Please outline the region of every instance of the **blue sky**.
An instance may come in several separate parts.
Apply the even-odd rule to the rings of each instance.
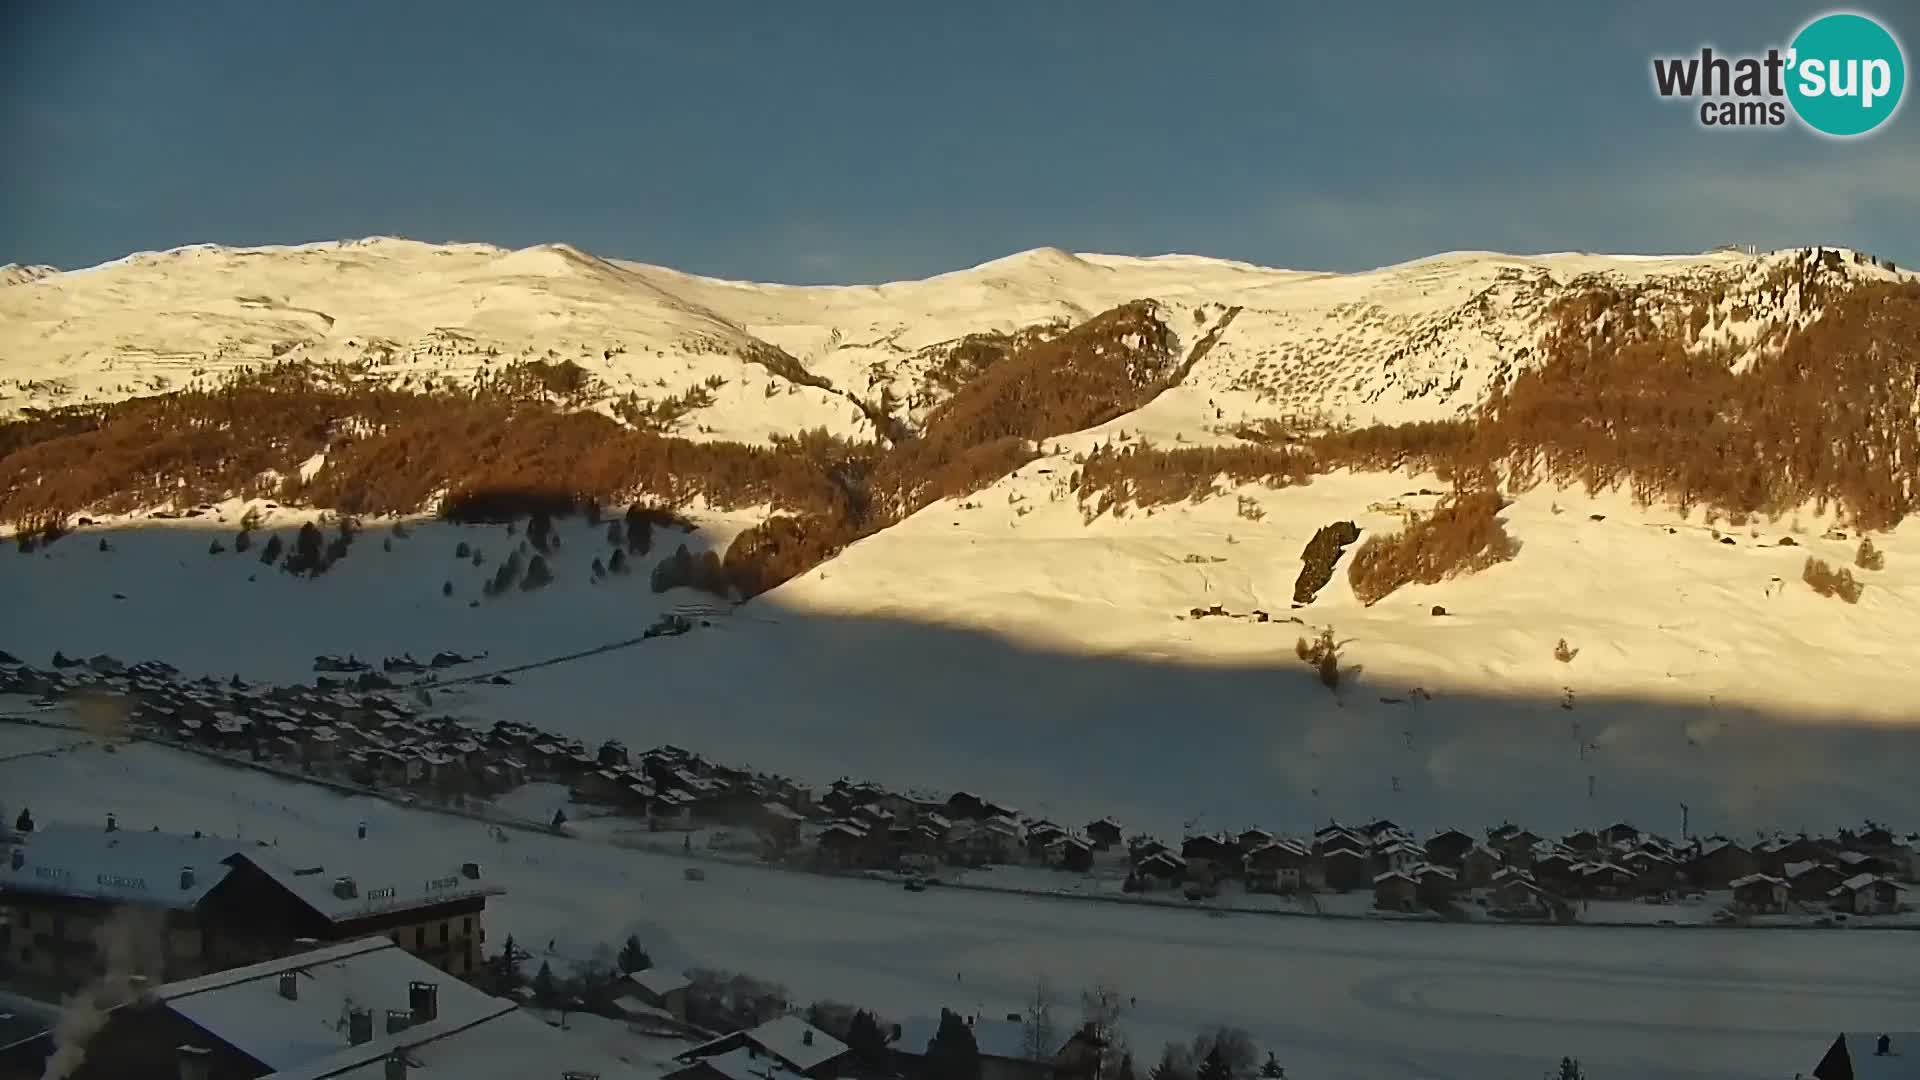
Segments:
[[[1870,140],[1842,144],[1788,131],[1705,132],[1686,105],[1653,98],[1649,57],[1716,47],[1749,51],[1780,43],[1822,7],[1755,0],[1703,3],[1378,2],[1357,4],[1061,2],[596,3],[110,3],[15,0],[0,16],[0,260],[73,267],[182,243],[277,244],[377,234],[519,246],[560,239],[599,253],[725,276],[801,282],[882,280],[941,272],[1035,246],[1138,254],[1185,251],[1284,266],[1356,270],[1450,249],[1684,251],[1730,242],[1849,245],[1920,263],[1920,109],[1912,104]],[[1894,27],[1914,61],[1920,17],[1906,0],[1863,7]]]

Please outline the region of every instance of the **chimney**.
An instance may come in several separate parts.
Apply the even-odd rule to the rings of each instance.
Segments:
[[[357,837],[360,839],[365,839],[367,835],[367,826],[365,822],[360,822],[357,827]]]
[[[437,983],[428,981],[412,981],[409,985],[409,1005],[416,1022],[423,1023],[429,1022],[437,1018]]]
[[[105,832],[114,832],[118,829],[116,818],[114,814],[109,812],[107,816]]]
[[[184,1043],[176,1048],[179,1080],[210,1080],[212,1073],[212,1051],[207,1048]]]
[[[180,871],[180,887],[183,891],[193,889],[195,882],[195,871],[193,867],[189,866],[183,866]]]
[[[478,880],[480,877],[480,865],[476,862],[464,862],[461,869],[463,876],[471,880]]]
[[[25,859],[25,854],[24,849],[17,847],[12,850],[10,857],[10,868],[16,871],[22,869]]]
[[[412,1023],[412,1015],[409,1011],[389,1009],[386,1013],[386,1033],[391,1035],[405,1031]]]
[[[802,1036],[803,1045],[808,1046],[813,1046],[813,1031],[811,1027],[803,1029]]]
[[[150,978],[144,975],[135,974],[127,976],[127,991],[131,1000],[140,1001],[146,997],[150,984]]]
[[[370,1041],[373,1034],[372,1010],[364,1008],[355,1008],[349,1011],[349,1036],[351,1045],[360,1045]]]
[[[396,1049],[385,1058],[385,1080],[406,1080],[409,1070],[408,1061],[403,1051]]]
[[[341,876],[335,879],[333,885],[333,894],[340,899],[352,899],[358,896],[357,885],[352,877]]]
[[[279,995],[289,1001],[298,1001],[297,971],[288,971],[280,974],[279,981]]]

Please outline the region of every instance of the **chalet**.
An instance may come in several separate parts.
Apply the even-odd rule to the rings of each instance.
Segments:
[[[1614,847],[1630,846],[1638,842],[1642,834],[1639,829],[1626,822],[1616,822],[1602,831],[1601,838],[1606,845]]]
[[[1536,880],[1547,886],[1556,888],[1571,887],[1579,881],[1576,861],[1570,853],[1554,850],[1535,857],[1528,867]]]
[[[776,848],[790,847],[798,842],[801,826],[805,820],[804,815],[782,803],[770,801],[762,804],[760,830]]]
[[[839,1075],[849,1056],[848,1046],[795,1015],[785,1015],[744,1031],[737,1031],[694,1047],[677,1055],[676,1060],[688,1064],[740,1051],[747,1051],[750,1057],[763,1058],[781,1069],[809,1080],[829,1080]]]
[[[1320,867],[1318,878],[1327,888],[1342,892],[1362,887],[1372,878],[1367,856],[1356,850],[1340,847],[1328,851],[1318,859]]]
[[[983,823],[975,819],[962,818],[946,833],[945,844],[947,862],[957,866],[980,866],[1003,861],[1005,856],[1004,837],[986,828]]]
[[[1833,865],[1821,862],[1796,862],[1788,864],[1783,868],[1793,899],[1804,902],[1821,903],[1827,901],[1835,889],[1849,876]]]
[[[1583,895],[1594,897],[1616,897],[1629,894],[1633,888],[1636,876],[1632,870],[1612,862],[1602,861],[1581,864],[1574,870]]]
[[[1542,842],[1543,838],[1529,830],[1510,825],[1503,825],[1489,833],[1489,846],[1500,852],[1508,865],[1526,866],[1531,864],[1535,847]]]
[[[1490,910],[1512,917],[1544,917],[1552,911],[1553,903],[1548,893],[1521,871],[1504,873],[1494,882],[1490,898]]]
[[[1025,843],[1029,856],[1041,857],[1049,846],[1066,838],[1068,834],[1066,829],[1050,821],[1041,820],[1029,824],[1025,831]]]
[[[1791,838],[1777,837],[1755,845],[1751,852],[1755,860],[1757,872],[1780,876],[1784,875],[1787,865],[1794,863],[1810,863],[1832,861],[1833,853],[1816,841],[1803,835]]]
[[[656,967],[630,973],[622,977],[619,995],[649,1008],[663,1012],[679,1022],[685,1023],[687,1000],[692,982],[684,976]]]
[[[1134,876],[1144,888],[1166,888],[1176,886],[1186,880],[1189,868],[1187,862],[1180,856],[1170,851],[1161,851],[1148,856],[1134,866]]]
[[[1427,903],[1428,907],[1439,907],[1450,900],[1459,890],[1459,875],[1450,867],[1435,867],[1429,862],[1413,869],[1413,880],[1419,884],[1419,894],[1422,903]]]
[[[1901,893],[1905,891],[1905,886],[1883,877],[1872,874],[1860,874],[1849,878],[1833,889],[1829,895],[1830,904],[1835,910],[1858,915],[1892,914],[1901,910]]]
[[[599,747],[596,757],[597,764],[606,767],[625,769],[630,763],[629,754],[625,746],[618,739],[609,739]]]
[[[1424,846],[1424,854],[1428,861],[1436,865],[1458,868],[1469,851],[1475,847],[1475,840],[1471,835],[1457,829],[1448,829],[1433,835]]]
[[[1419,882],[1413,875],[1400,871],[1388,871],[1373,877],[1374,906],[1382,910],[1399,911],[1414,911],[1420,907]]]
[[[1785,912],[1790,895],[1790,884],[1783,879],[1769,875],[1756,873],[1739,878],[1730,883],[1733,893],[1732,909],[1749,914],[1765,914]]]
[[[694,798],[685,792],[676,790],[656,790],[646,805],[649,828],[657,830],[683,830],[692,828],[694,807]]]
[[[1101,1076],[1109,1043],[1100,1033],[1096,1024],[1089,1021],[1073,1032],[1053,1056],[1051,1061],[1052,1075],[1056,1080],[1096,1080]]]
[[[1370,841],[1363,835],[1338,824],[1334,824],[1316,831],[1313,837],[1312,852],[1318,856],[1324,856],[1336,850],[1345,850],[1357,853],[1366,853],[1370,848]]]
[[[1594,852],[1600,847],[1602,842],[1599,835],[1591,830],[1580,830],[1569,834],[1562,838],[1561,843],[1568,850],[1581,854],[1588,854]]]
[[[1094,846],[1096,851],[1107,851],[1121,844],[1123,840],[1121,827],[1110,818],[1103,818],[1086,825],[1085,835]]]
[[[59,1074],[72,1080],[256,1080],[263,1077],[457,1076],[465,1080],[518,1080],[525,1077],[593,1076],[603,1080],[636,1080],[654,1074],[629,1067],[586,1040],[558,1032],[505,999],[493,997],[441,973],[383,938],[375,937],[296,952],[256,964],[151,987],[137,999],[107,1012],[78,1069]],[[55,1047],[50,1033],[20,1052],[34,1051],[43,1061]]]
[[[884,841],[884,837],[877,838],[865,827],[852,821],[840,820],[828,825],[819,835],[818,843],[821,854],[830,864],[845,868],[874,865],[876,853]]]
[[[1632,873],[1631,891],[1644,895],[1660,894],[1669,891],[1676,883],[1679,871],[1679,862],[1670,856],[1642,848],[1636,848],[1619,859],[1619,863]]]
[[[1726,889],[1733,880],[1757,872],[1757,866],[1750,852],[1739,844],[1723,837],[1714,837],[1700,844],[1686,864],[1685,871],[1690,882],[1697,887],[1705,889]]]
[[[1867,874],[1887,875],[1895,869],[1890,860],[1860,851],[1847,850],[1836,853],[1833,858],[1848,875]]]
[[[1250,852],[1266,844],[1274,841],[1274,835],[1266,830],[1258,828],[1249,828],[1239,833],[1236,839],[1239,848],[1243,853]]]
[[[1195,871],[1205,871],[1216,878],[1235,876],[1240,872],[1242,852],[1235,841],[1222,834],[1187,836],[1183,841],[1180,854]]]
[[[1494,876],[1504,865],[1504,859],[1496,850],[1484,844],[1476,844],[1462,856],[1459,866],[1461,885],[1470,888],[1483,888],[1490,884]]]
[[[1268,842],[1245,855],[1245,875],[1248,890],[1256,892],[1291,893],[1300,889],[1311,858],[1307,850],[1297,842],[1287,840]]]
[[[1418,846],[1408,841],[1396,841],[1377,850],[1374,859],[1374,865],[1379,871],[1411,873],[1415,868],[1426,864],[1426,853]]]
[[[299,938],[333,942],[377,933],[455,976],[477,969],[483,949],[485,904],[502,891],[483,880],[479,863],[467,862],[439,876],[412,853],[385,866],[372,859],[345,874],[283,861],[278,849],[209,837],[53,825],[39,829],[0,863],[0,920],[21,937],[8,943],[14,968],[65,986],[86,980],[96,968],[95,931],[122,910],[167,929],[163,976],[190,976],[247,963],[284,952]]]
[[[1404,829],[1391,820],[1382,818],[1369,823],[1359,831],[1372,843],[1379,844],[1408,837]]]
[[[1083,873],[1091,870],[1093,864],[1094,848],[1090,841],[1082,837],[1068,835],[1059,842],[1060,851],[1057,862],[1060,867],[1070,871]]]
[[[626,775],[611,768],[602,768],[582,775],[571,792],[577,800],[601,803],[615,803],[622,799],[629,785],[635,782]]]

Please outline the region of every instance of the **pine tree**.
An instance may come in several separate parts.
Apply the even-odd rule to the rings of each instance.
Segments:
[[[868,1069],[883,1070],[887,1064],[887,1050],[886,1039],[876,1019],[869,1011],[857,1010],[848,1025],[845,1041],[856,1061]]]
[[[494,970],[497,977],[504,983],[510,986],[519,986],[525,977],[522,968],[523,954],[513,937],[509,934],[500,953],[494,960]]]
[[[1197,1074],[1197,1080],[1232,1080],[1232,1074],[1217,1042],[1209,1051],[1202,1062]]]
[[[1129,1051],[1122,1055],[1114,1080],[1136,1080],[1136,1073],[1133,1058]]]
[[[530,983],[536,1002],[549,1006],[556,998],[558,991],[557,982],[548,962],[544,960]]]
[[[617,959],[618,970],[624,975],[646,970],[652,967],[652,960],[636,935],[630,935],[620,949]]]
[[[1273,1053],[1269,1052],[1266,1062],[1261,1066],[1260,1075],[1268,1080],[1281,1080],[1285,1075],[1285,1070],[1278,1063]]]
[[[1563,1057],[1559,1067],[1557,1080],[1585,1080],[1585,1075],[1578,1060],[1567,1057]]]
[[[981,1065],[978,1047],[970,1028],[957,1013],[943,1009],[939,1027],[926,1049],[925,1062],[925,1080],[981,1080]]]

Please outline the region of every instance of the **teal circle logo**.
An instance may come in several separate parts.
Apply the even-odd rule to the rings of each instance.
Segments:
[[[1844,138],[1866,134],[1884,124],[1897,111],[1904,92],[1904,58],[1898,42],[1884,26],[1869,17],[1851,13],[1834,13],[1817,18],[1800,30],[1790,45],[1788,96],[1796,115],[1811,128],[1825,135]]]

